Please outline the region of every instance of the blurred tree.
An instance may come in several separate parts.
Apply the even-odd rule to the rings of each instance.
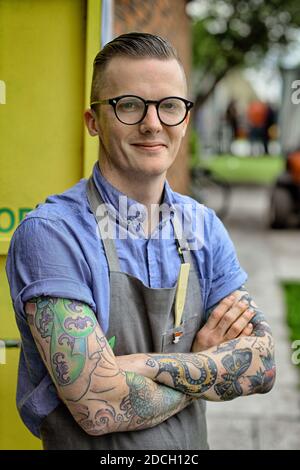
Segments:
[[[195,82],[194,86],[196,97],[195,109],[199,108],[210,95],[219,81],[223,78],[230,69],[237,66],[253,65],[263,58],[267,51],[275,47],[282,50],[293,41],[299,33],[300,19],[300,0],[194,0],[188,4],[189,13],[194,19],[192,28],[193,36],[193,66],[195,73]]]

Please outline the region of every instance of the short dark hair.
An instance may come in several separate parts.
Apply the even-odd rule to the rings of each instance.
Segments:
[[[104,86],[105,81],[103,78],[103,73],[109,61],[116,57],[146,58],[148,57],[162,60],[175,59],[181,65],[184,77],[185,77],[184,70],[175,48],[165,39],[159,36],[148,33],[132,32],[123,34],[115,38],[104,46],[102,50],[98,52],[94,60],[93,67],[93,74],[91,90],[91,102],[99,100],[100,88]]]

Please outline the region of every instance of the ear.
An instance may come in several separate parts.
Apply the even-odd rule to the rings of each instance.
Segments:
[[[84,117],[85,123],[89,133],[91,136],[95,136],[99,134],[99,127],[97,117],[95,111],[94,111],[91,109],[87,109],[84,113]]]
[[[186,132],[190,117],[190,113],[188,113],[183,123],[182,132],[182,139],[185,136]]]

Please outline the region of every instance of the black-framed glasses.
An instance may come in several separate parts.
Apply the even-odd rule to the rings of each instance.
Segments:
[[[161,123],[167,126],[176,126],[183,122],[194,103],[183,98],[174,96],[167,97],[157,101],[153,100],[147,100],[135,95],[123,95],[114,98],[92,102],[90,106],[92,107],[99,104],[107,104],[111,105],[118,120],[124,124],[129,125],[139,124],[145,117],[147,113],[149,104],[154,104],[156,108],[158,117]]]

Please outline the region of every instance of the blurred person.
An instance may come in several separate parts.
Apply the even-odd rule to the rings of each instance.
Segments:
[[[265,154],[268,154],[268,140],[266,130],[267,121],[268,117],[268,106],[264,103],[260,101],[252,101],[248,107],[247,114],[247,118],[249,130],[249,138],[251,146],[251,152],[253,156],[255,153],[255,147],[257,143],[262,145],[263,150]]]
[[[272,105],[268,102],[266,105],[266,116],[263,131],[263,142],[264,150],[266,155],[269,155],[270,151],[269,150],[269,146],[270,140],[274,137],[276,137],[276,127],[277,119],[276,112]]]
[[[231,133],[231,144],[238,136],[238,114],[235,100],[231,100],[228,105],[225,114],[226,121],[229,126]]]
[[[208,449],[205,413],[205,400],[224,401],[251,394],[268,392],[273,386],[275,375],[272,334],[264,316],[243,285],[247,276],[239,264],[233,244],[225,228],[213,211],[200,205],[192,199],[174,192],[167,183],[166,174],[175,159],[188,125],[192,103],[187,98],[187,86],[184,71],[175,49],[163,38],[145,33],[128,33],[115,38],[98,53],[94,62],[90,109],[85,111],[85,120],[89,133],[99,139],[99,159],[89,180],[83,179],[64,193],[50,196],[24,219],[15,232],[11,242],[6,267],[16,319],[22,339],[17,396],[17,404],[21,417],[33,434],[42,438],[44,449]],[[185,238],[178,215],[189,205],[194,215],[203,214],[203,245],[196,248]],[[170,211],[157,222],[151,218],[153,205],[156,211],[163,203]],[[163,228],[169,228],[170,237],[161,237]],[[125,211],[121,211],[120,200],[126,197]],[[107,227],[118,229],[113,237]]]

